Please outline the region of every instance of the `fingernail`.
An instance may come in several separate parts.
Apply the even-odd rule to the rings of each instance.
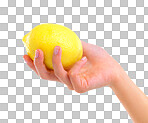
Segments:
[[[59,47],[57,45],[54,49],[54,53],[56,56],[59,52]]]
[[[35,58],[38,58],[39,56],[39,51],[37,49],[35,53]]]
[[[87,59],[85,55],[81,60],[83,61]]]

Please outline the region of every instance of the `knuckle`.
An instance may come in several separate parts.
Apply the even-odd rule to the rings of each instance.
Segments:
[[[89,86],[89,83],[86,77],[83,76],[83,77],[80,81],[81,88],[85,89],[83,90],[88,90]]]
[[[82,81],[81,79],[79,84],[77,84],[76,92],[81,93],[87,92],[89,90],[89,86],[87,80],[83,79]]]
[[[89,84],[86,78],[84,77],[83,79],[79,76],[80,75],[72,71],[69,71],[68,74],[70,77],[75,79],[75,82],[73,82],[73,86],[75,91],[78,93],[83,93],[88,91],[89,89]]]

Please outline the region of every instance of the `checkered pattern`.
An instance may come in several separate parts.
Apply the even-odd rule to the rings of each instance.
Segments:
[[[124,108],[120,103],[116,96],[109,87],[101,88],[87,92],[88,93],[79,94],[73,91],[68,90],[66,86],[57,82],[42,80],[27,66],[22,57],[26,52],[21,39],[27,33],[34,27],[42,23],[57,23],[68,27],[74,31],[83,41],[101,46],[118,61],[138,87],[148,96],[148,0],[0,0],[0,123],[76,123],[132,123],[131,119]]]

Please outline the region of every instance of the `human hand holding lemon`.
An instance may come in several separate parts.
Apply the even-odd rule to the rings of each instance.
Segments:
[[[29,34],[27,34],[23,39],[28,55],[24,55],[24,59],[27,63],[30,68],[32,69],[43,79],[54,81],[57,81],[67,85],[69,89],[74,90],[79,93],[83,93],[89,90],[101,87],[112,84],[119,70],[122,70],[116,61],[103,49],[98,46],[86,43],[82,41],[80,41],[76,34],[69,29],[65,27],[62,26],[61,25],[59,29],[59,24],[56,28],[49,24],[46,24],[35,27]],[[40,28],[39,29],[40,26],[44,26]]]

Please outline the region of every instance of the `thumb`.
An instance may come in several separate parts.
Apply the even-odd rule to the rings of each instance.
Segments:
[[[73,67],[72,67],[68,73],[70,79],[73,87],[76,92],[80,93],[84,93],[86,90],[87,85],[88,87],[87,83],[88,83],[86,79],[83,77],[83,80],[79,75],[81,74],[79,74],[81,69],[87,62],[87,58],[85,55],[82,59],[75,63]]]
[[[75,63],[71,69],[70,72],[71,73],[75,75],[75,74],[79,73],[80,69],[85,65],[87,61],[87,57],[85,55],[83,58]]]

